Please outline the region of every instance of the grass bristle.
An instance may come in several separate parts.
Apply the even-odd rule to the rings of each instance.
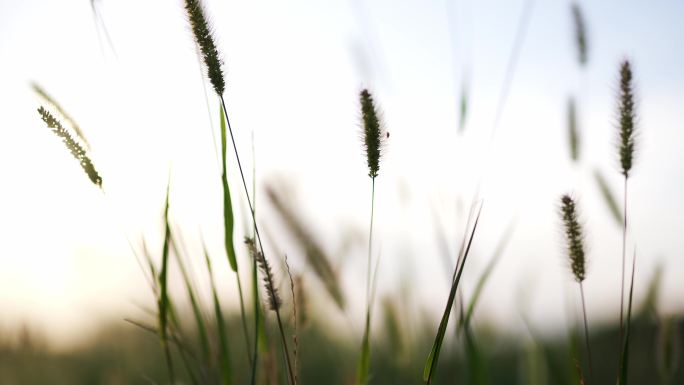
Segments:
[[[42,119],[53,132],[61,139],[72,155],[79,163],[90,179],[94,184],[101,188],[102,180],[95,168],[91,160],[87,155],[85,150],[72,136],[53,115],[41,106],[38,111]]]
[[[585,257],[585,253],[583,241],[583,232],[578,220],[578,216],[575,202],[568,194],[561,197],[561,211],[563,223],[565,228],[564,233],[567,244],[567,250],[570,261],[570,266],[576,282],[581,282],[586,278]]]
[[[215,91],[219,96],[222,95],[225,89],[225,82],[222,67],[222,63],[217,46],[213,37],[211,28],[207,19],[202,5],[199,0],[185,0],[185,7],[193,33],[195,40],[199,47],[207,70],[207,74]]]
[[[382,142],[385,137],[379,115],[372,96],[368,90],[365,89],[360,92],[360,101],[362,114],[364,143],[364,148],[366,152],[367,160],[369,171],[369,176],[373,178],[377,177],[379,170],[379,166],[382,149]]]
[[[635,148],[635,108],[633,89],[633,78],[630,61],[626,60],[621,63],[620,72],[619,109],[619,151],[622,173],[626,178],[629,177],[629,173],[632,168]]]

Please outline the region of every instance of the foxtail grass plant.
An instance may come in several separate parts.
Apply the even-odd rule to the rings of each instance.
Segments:
[[[366,286],[366,312],[364,332],[362,342],[360,359],[358,364],[357,383],[361,385],[367,383],[370,369],[370,333],[372,302],[371,288],[372,244],[374,213],[375,191],[375,180],[379,172],[380,160],[383,150],[383,143],[386,137],[379,114],[372,95],[367,89],[363,89],[360,93],[360,101],[361,113],[363,128],[363,145],[366,155],[367,164],[369,172],[368,174],[371,179],[371,208],[369,232]]]
[[[619,148],[619,156],[621,168],[621,172],[624,178],[623,195],[624,200],[623,205],[623,222],[622,255],[621,285],[620,296],[620,343],[622,346],[622,341],[624,334],[624,301],[625,279],[625,270],[626,248],[628,219],[627,212],[627,203],[628,181],[633,164],[635,147],[635,117],[636,117],[631,64],[628,60],[624,60],[620,66],[619,101],[619,128],[618,138]]]
[[[584,234],[578,218],[579,214],[574,199],[567,195],[561,196],[561,216],[564,227],[564,233],[570,266],[574,279],[579,285],[582,305],[584,328],[590,381],[594,378],[591,351],[589,340],[589,336],[585,297],[583,287],[583,282],[586,277],[586,256],[584,244]]]
[[[223,94],[226,86],[222,66],[222,61],[209,24],[202,5],[199,0],[185,0],[185,8],[196,43],[200,50],[209,80],[221,103],[222,117],[225,117],[225,124],[221,126],[222,175],[222,180],[224,195],[224,219],[226,231],[226,247],[231,267],[237,276],[243,322],[246,326],[240,279],[232,238],[232,210],[230,200],[229,187],[227,181],[227,166],[226,162],[227,140],[227,132],[230,136],[245,194],[254,226],[254,230],[259,253],[264,262],[267,262],[257,223],[254,208],[249,193],[226,106]],[[293,370],[290,364],[290,359],[284,330],[280,321],[280,307],[274,307],[283,344],[290,384],[295,385],[295,380]],[[257,364],[255,359],[252,365]]]

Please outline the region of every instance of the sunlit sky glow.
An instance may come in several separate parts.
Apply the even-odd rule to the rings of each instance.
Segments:
[[[599,167],[617,194],[621,187],[615,148],[616,87],[618,63],[627,56],[634,61],[640,130],[638,158],[630,187],[631,242],[638,250],[637,300],[643,294],[656,263],[665,265],[662,304],[668,313],[684,308],[684,237],[684,151],[684,58],[682,47],[684,3],[675,0],[581,2],[589,31],[589,66],[583,71],[577,67],[569,2],[536,0],[504,111],[492,141],[494,117],[517,25],[526,0],[440,1],[290,0],[230,1],[206,0],[224,60],[227,80],[226,100],[243,162],[251,170],[251,136],[255,138],[258,189],[279,181],[331,253],[336,254],[347,293],[363,299],[365,270],[364,249],[369,211],[370,184],[359,140],[358,92],[363,86],[373,88],[391,135],[377,182],[376,238],[380,257],[380,295],[398,293],[403,282],[433,318],[442,310],[448,279],[436,245],[435,220],[444,225],[454,254],[461,239],[468,205],[479,183],[485,207],[464,286],[467,295],[509,223],[516,224],[513,239],[485,291],[477,319],[519,330],[521,302],[529,302],[526,312],[543,330],[562,330],[576,289],[564,264],[557,211],[558,196],[570,190],[580,200],[590,248],[590,269],[586,283],[590,319],[608,322],[617,316],[621,235],[599,195],[591,172]],[[137,316],[154,302],[143,275],[125,240],[145,237],[152,250],[161,249],[161,216],[165,187],[171,169],[173,218],[198,256],[200,229],[214,256],[218,281],[227,298],[236,290],[221,248],[221,198],[218,165],[210,124],[218,128],[218,100],[210,93],[208,113],[194,45],[180,1],[95,1],[114,45],[110,47],[87,1],[0,0],[0,103],[3,121],[0,148],[0,327],[13,327],[25,323],[42,328],[59,345],[87,336],[102,320]],[[104,180],[105,196],[93,186],[35,112],[39,102],[28,85],[38,81],[78,121],[92,145],[92,156]],[[259,221],[278,243],[271,251],[290,255],[294,268],[308,274],[300,251],[283,233],[280,221],[271,212],[262,193],[257,195]],[[578,97],[583,145],[581,165],[574,168],[569,159],[566,140],[566,100],[572,93]],[[458,134],[458,94],[464,78],[470,86],[469,115],[465,134]],[[230,169],[241,240],[245,212],[237,169]],[[341,253],[348,232],[359,237],[360,245]],[[361,324],[361,302],[351,308],[351,322]],[[195,260],[193,268],[201,278],[202,260]]]

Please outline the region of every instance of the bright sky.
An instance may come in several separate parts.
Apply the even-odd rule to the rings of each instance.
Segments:
[[[484,294],[477,320],[519,326],[517,306],[527,301],[529,317],[542,328],[563,328],[576,290],[565,267],[557,209],[558,196],[569,191],[579,198],[588,235],[590,270],[586,284],[590,320],[607,321],[617,316],[621,232],[611,219],[594,183],[593,169],[600,168],[620,198],[621,181],[615,153],[617,68],[625,56],[634,61],[639,117],[639,154],[630,187],[631,248],[637,244],[637,299],[642,296],[656,263],[665,265],[662,304],[668,313],[684,309],[684,237],[684,151],[684,108],[683,2],[673,0],[581,2],[589,32],[589,65],[583,72],[577,66],[569,1],[535,1],[506,104],[493,140],[489,140],[517,27],[527,0],[435,1],[290,0],[231,1],[205,0],[225,62],[227,82],[226,100],[244,164],[251,171],[251,134],[255,137],[258,186],[279,180],[288,185],[292,196],[331,254],[340,250],[343,232],[351,227],[365,240],[369,212],[370,184],[359,140],[358,91],[370,86],[383,111],[390,138],[377,183],[376,240],[381,257],[380,294],[396,294],[403,279],[432,317],[440,313],[447,294],[447,273],[438,254],[434,232],[435,214],[450,236],[454,253],[463,233],[465,205],[481,180],[484,209],[464,287],[467,295],[510,221],[515,220],[515,235]],[[136,242],[144,234],[152,250],[161,249],[161,212],[168,173],[172,169],[172,217],[191,241],[202,231],[215,258],[223,293],[233,293],[235,284],[221,251],[220,183],[210,124],[218,128],[218,101],[210,93],[208,114],[195,50],[181,1],[95,1],[114,45],[110,47],[88,1],[0,0],[0,100],[3,138],[0,147],[0,328],[26,323],[43,328],[59,345],[86,337],[101,320],[136,316],[153,303],[142,273],[126,244],[126,236]],[[30,81],[38,82],[77,120],[92,145],[92,157],[104,180],[105,195],[91,185],[77,164],[40,120]],[[574,168],[568,159],[565,103],[571,93],[578,97],[583,148],[581,165]],[[366,265],[363,246],[345,255],[342,273],[347,291],[362,298]],[[278,220],[262,205],[260,224],[273,229],[281,251],[291,256],[295,268],[307,272],[300,251],[278,231]],[[458,96],[463,78],[470,84],[469,114],[465,134],[458,134]],[[230,171],[237,212],[244,212],[236,169]],[[353,322],[360,324],[360,307],[351,309]]]

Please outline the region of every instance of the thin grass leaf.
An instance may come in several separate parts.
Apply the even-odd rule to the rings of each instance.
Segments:
[[[630,345],[629,343],[631,320],[633,297],[634,280],[635,274],[636,250],[633,257],[632,272],[630,286],[625,330],[624,341],[621,353],[620,368],[620,373],[617,381],[618,385],[628,385],[629,354],[629,349]]]
[[[594,177],[603,199],[611,214],[611,217],[615,220],[618,225],[622,226],[624,219],[620,208],[616,198],[607,181],[599,169],[594,169]]]
[[[438,329],[433,346],[426,361],[423,374],[423,380],[429,385],[435,372],[444,339],[449,318],[463,270],[469,254],[479,220],[482,208],[482,203],[478,210],[473,227],[466,248],[462,255],[462,262],[457,265],[454,272],[455,276],[453,280],[445,309],[441,320]]]
[[[170,239],[170,228],[168,218],[170,181],[167,187],[164,211],[164,220],[165,232],[163,245],[161,270],[159,276],[160,296],[158,300],[158,309],[159,327],[161,342],[165,353],[167,365],[169,372],[169,376],[172,383],[174,382],[174,377],[173,362],[168,344],[167,332],[169,308],[170,303],[167,284],[168,274],[168,267]]]
[[[228,335],[219,299],[217,292],[210,257],[203,242],[203,250],[210,279],[212,294],[213,304],[219,339],[219,368],[222,385],[228,385],[232,383],[232,371],[229,350]]]
[[[464,331],[466,360],[470,379],[472,384],[477,385],[488,385],[490,382],[485,361],[480,350],[477,345],[470,325],[466,324]]]
[[[511,223],[506,230],[501,238],[489,263],[478,280],[475,290],[467,308],[463,321],[459,325],[459,329],[470,324],[475,307],[480,297],[485,285],[494,269],[500,260],[511,238],[514,231],[513,223]]]
[[[222,179],[223,195],[224,217],[224,225],[225,247],[231,269],[237,273],[237,261],[233,239],[234,219],[230,191],[227,176],[226,153],[226,143],[227,139],[226,130],[226,122],[223,107],[221,104],[220,109],[221,147],[222,163]]]
[[[190,301],[193,314],[196,323],[197,329],[199,335],[200,345],[204,361],[208,362],[210,355],[209,345],[205,323],[204,317],[200,309],[200,307],[195,290],[182,258],[179,247],[176,243],[176,237],[171,236],[171,244],[184,281],[188,297]]]

